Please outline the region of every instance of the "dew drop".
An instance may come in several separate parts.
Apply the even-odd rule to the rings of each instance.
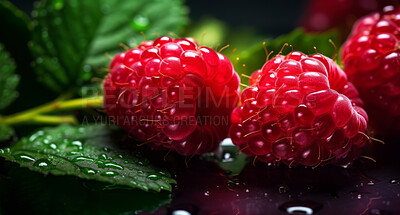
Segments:
[[[38,159],[34,164],[34,166],[39,167],[45,169],[50,169],[54,168],[54,164],[53,166],[52,164],[49,160],[45,159]]]
[[[93,162],[94,160],[88,157],[80,156],[76,156],[78,157],[75,157],[71,160],[74,162],[83,162],[81,161]]]
[[[81,171],[87,174],[92,175],[96,174],[97,172],[97,171],[91,168],[84,167],[80,169]]]
[[[56,145],[53,143],[49,145],[49,148],[54,149],[54,150],[57,149],[57,145]]]
[[[144,172],[141,170],[138,171],[139,174],[143,174]]]
[[[204,192],[205,197],[206,196],[210,196],[210,192],[209,191],[205,191],[207,192]]]
[[[101,172],[101,175],[106,176],[114,176],[118,175],[118,173],[114,171],[104,171],[106,172]]]
[[[308,201],[292,201],[294,202],[289,202],[285,203],[280,206],[279,205],[279,209],[288,213],[289,214],[306,214],[310,215],[313,214],[322,207],[322,204],[314,202]]]
[[[361,199],[362,197],[361,193],[360,195],[359,193],[357,196],[357,199]]]
[[[78,150],[78,151],[82,151],[83,149],[82,142],[80,141],[72,141],[71,144],[72,146],[76,146]]]
[[[18,160],[26,162],[32,162],[36,160],[35,158],[30,156],[26,154],[16,154],[18,155],[14,155],[14,157],[17,161]]]
[[[114,169],[123,170],[124,168],[124,167],[116,163],[112,162],[107,162],[109,163],[104,163],[104,168],[110,168]]]
[[[232,162],[233,161],[233,157],[232,159],[231,153],[225,152],[227,153],[224,153],[223,157],[222,162]]]
[[[367,185],[372,186],[375,184],[373,181],[369,181],[367,184]]]
[[[107,155],[104,153],[98,155],[98,159],[106,160],[107,159]]]
[[[279,191],[279,193],[283,193],[287,192],[288,188],[286,185],[280,185],[278,189]]]
[[[138,16],[135,16],[131,24],[132,28],[139,32],[147,30],[149,28],[150,22],[148,18],[144,16],[140,15],[136,15]]]
[[[175,215],[191,215],[191,213],[185,210],[175,210],[170,214]]]
[[[397,179],[392,179],[390,180],[390,184],[400,184],[400,179],[396,178]]]
[[[146,177],[149,179],[153,180],[157,180],[161,179],[161,175],[153,173],[154,174],[150,174]]]

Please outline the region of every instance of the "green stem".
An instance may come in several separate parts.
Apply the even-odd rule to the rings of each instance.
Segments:
[[[41,115],[37,115],[31,118],[30,123],[35,124],[54,124],[56,125],[62,123],[74,124],[74,125],[78,124],[78,122],[74,116],[53,116]]]
[[[35,120],[38,122],[52,122],[51,124],[58,123],[59,124],[65,122],[65,120],[68,122],[73,122],[65,118],[58,116],[58,122],[56,116],[52,116],[50,119],[49,116],[39,116],[49,113],[59,111],[74,110],[78,109],[91,108],[101,108],[103,105],[103,96],[96,96],[98,97],[81,98],[64,101],[56,100],[50,103],[37,107],[18,113],[8,116],[0,118],[0,124],[6,124],[10,125],[21,124],[28,124],[34,122]]]

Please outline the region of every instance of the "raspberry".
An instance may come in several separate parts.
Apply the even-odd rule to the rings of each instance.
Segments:
[[[242,93],[241,99],[242,105],[233,110],[231,118],[232,123],[229,134],[234,144],[238,146],[243,153],[268,163],[280,161],[289,165],[301,164],[311,166],[329,162],[339,164],[345,164],[357,158],[361,149],[367,142],[369,138],[365,135],[368,118],[362,107],[364,103],[359,99],[357,89],[347,80],[346,74],[330,59],[320,54],[316,54],[308,56],[300,52],[293,52],[286,56],[278,56],[266,63],[261,70],[253,74],[250,80],[253,84],[245,89]]]
[[[227,134],[230,122],[229,118],[231,112],[238,102],[239,78],[235,72],[231,63],[225,56],[206,47],[199,47],[193,38],[179,39],[174,39],[164,36],[152,41],[141,42],[138,47],[116,55],[110,64],[110,74],[105,78],[104,89],[105,94],[104,105],[107,114],[121,127],[128,131],[133,138],[156,149],[171,149],[183,155],[198,154],[215,150],[219,143]]]
[[[344,64],[344,70],[347,74],[351,82],[356,86],[360,93],[361,98],[365,101],[367,111],[371,119],[371,125],[377,133],[384,135],[397,135],[400,130],[400,124],[398,123],[400,119],[400,52],[399,44],[400,36],[400,7],[387,6],[379,13],[375,13],[358,20],[354,26],[351,34],[342,49],[342,60]]]

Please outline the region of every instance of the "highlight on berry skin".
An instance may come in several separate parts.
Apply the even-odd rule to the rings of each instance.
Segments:
[[[360,98],[356,88],[347,80],[347,76],[333,60],[321,54],[306,55],[300,52],[294,51],[286,56],[279,55],[265,63],[262,69],[258,70],[251,75],[250,80],[251,85],[242,91],[241,98],[241,105],[232,111],[229,135],[235,145],[239,148],[241,152],[262,162],[271,163],[281,162],[290,166],[294,166],[299,164],[307,166],[316,166],[330,163],[339,164],[345,164],[359,157],[360,151],[368,141],[368,136],[365,135],[367,127],[368,117],[363,108],[364,104]]]
[[[207,47],[199,46],[193,38],[183,38],[173,39],[167,36],[162,36],[155,40],[143,42],[136,48],[128,50],[115,56],[110,64],[110,73],[104,80],[104,107],[108,115],[112,117],[115,123],[129,132],[130,136],[144,144],[156,149],[171,149],[183,155],[199,154],[212,151],[218,147],[221,140],[226,137],[230,124],[230,114],[239,101],[239,77],[234,70],[232,64],[227,57]]]

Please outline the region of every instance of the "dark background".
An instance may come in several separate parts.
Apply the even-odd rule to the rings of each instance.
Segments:
[[[231,27],[235,28],[244,26],[254,28],[260,33],[276,36],[282,34],[288,33],[296,27],[308,0],[284,1],[271,1],[249,0],[244,1],[234,0],[186,0],[186,4],[190,10],[190,19],[194,22],[206,17],[213,17],[222,21]],[[9,1],[28,14],[32,11],[34,0],[9,0]]]

